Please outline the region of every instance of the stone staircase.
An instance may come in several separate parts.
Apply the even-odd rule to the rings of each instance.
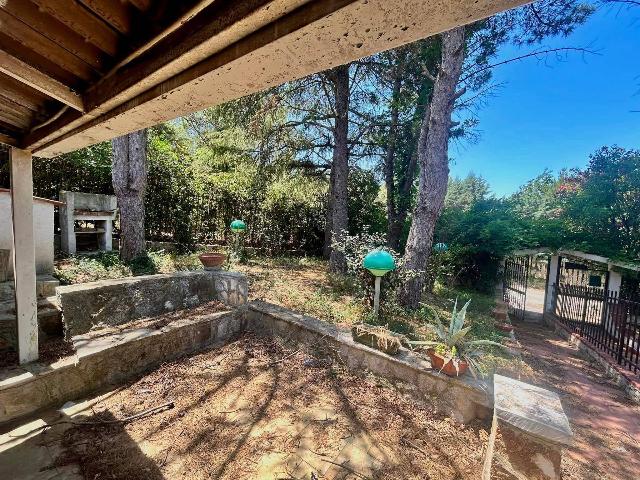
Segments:
[[[63,332],[61,311],[54,291],[59,284],[58,280],[50,276],[37,276],[36,287],[38,298],[38,313],[39,335],[43,337],[62,336]],[[0,350],[17,345],[17,334],[15,308],[15,292],[13,282],[1,282],[0,287]]]

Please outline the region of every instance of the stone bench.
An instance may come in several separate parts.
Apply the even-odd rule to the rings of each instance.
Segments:
[[[497,419],[497,426],[505,445],[510,466],[526,478],[532,480],[561,479],[561,460],[563,447],[573,442],[573,434],[567,418],[562,407],[559,396],[554,392],[513,379],[495,374],[494,379],[494,413]]]

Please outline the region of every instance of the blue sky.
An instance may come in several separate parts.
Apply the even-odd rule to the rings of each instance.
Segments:
[[[640,8],[632,9],[607,8],[598,11],[582,26],[566,39],[547,39],[542,46],[552,48],[564,46],[585,47],[598,51],[599,55],[571,54],[561,62],[551,59],[542,63],[533,58],[494,68],[494,80],[506,84],[478,112],[480,138],[473,144],[465,143],[449,148],[452,159],[451,174],[455,176],[466,176],[470,171],[481,175],[488,180],[495,195],[502,196],[512,193],[523,183],[539,174],[546,167],[556,172],[565,167],[585,167],[589,154],[602,146],[615,144],[628,148],[640,148],[640,112],[631,112],[640,109]],[[496,61],[515,57],[531,50],[510,47],[503,50]]]

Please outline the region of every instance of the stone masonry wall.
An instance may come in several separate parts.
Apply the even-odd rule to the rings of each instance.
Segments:
[[[199,270],[160,275],[152,275],[113,280],[108,280],[68,286],[58,287],[56,291],[63,314],[66,338],[86,333],[93,328],[120,325],[139,318],[150,317],[177,310],[194,307],[213,300],[218,300],[230,306],[237,307],[246,304],[248,287],[246,276],[235,272]]]
[[[246,329],[260,335],[275,335],[286,339],[316,347],[327,344],[349,368],[365,369],[394,381],[402,382],[413,386],[417,395],[434,406],[439,411],[461,422],[466,423],[476,418],[489,418],[492,402],[492,390],[490,385],[467,376],[452,378],[434,370],[429,362],[402,348],[399,354],[391,356],[354,341],[349,330],[266,302],[254,301],[249,303],[246,313]]]

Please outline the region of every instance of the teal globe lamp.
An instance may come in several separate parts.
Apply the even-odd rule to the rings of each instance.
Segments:
[[[448,245],[445,243],[436,243],[433,248],[434,251],[439,253],[443,253],[448,251]]]
[[[246,224],[241,220],[236,219],[232,221],[230,225],[230,229],[235,233],[244,233],[246,230]]]
[[[377,317],[379,309],[380,285],[382,276],[396,268],[395,261],[392,256],[388,252],[381,250],[373,250],[366,255],[363,260],[363,267],[371,272],[375,277],[374,311],[374,313]]]

